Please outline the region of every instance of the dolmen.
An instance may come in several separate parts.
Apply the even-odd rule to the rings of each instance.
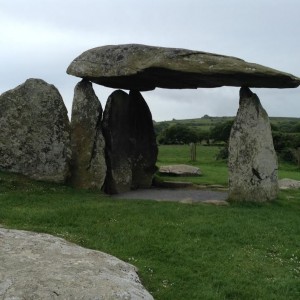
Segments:
[[[13,90],[0,95],[0,126],[5,129],[0,132],[0,169],[24,174],[36,179],[70,183],[73,187],[101,189],[110,194],[120,193],[133,189],[150,187],[156,170],[157,148],[151,113],[141,92],[157,88],[182,89],[211,88],[225,86],[240,87],[240,106],[230,135],[228,164],[229,170],[229,199],[233,201],[268,201],[276,198],[278,191],[277,159],[273,144],[269,119],[258,98],[249,88],[297,88],[300,84],[300,78],[293,75],[260,65],[247,62],[238,58],[193,50],[158,47],[136,44],[103,46],[87,50],[73,60],[67,69],[67,73],[83,79],[75,86],[71,122],[68,122],[66,109],[58,92],[53,86],[39,80],[31,80]],[[104,110],[93,89],[92,83],[98,84],[115,89],[107,99]],[[38,145],[39,140],[43,141]]]

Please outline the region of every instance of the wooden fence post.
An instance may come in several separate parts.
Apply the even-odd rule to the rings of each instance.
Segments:
[[[196,144],[194,143],[190,143],[190,149],[191,157],[191,161],[196,161]]]

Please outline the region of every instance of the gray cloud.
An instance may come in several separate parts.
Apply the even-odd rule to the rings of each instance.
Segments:
[[[186,48],[236,56],[251,62],[255,62],[300,76],[299,64],[300,52],[300,2],[296,0],[201,0],[187,0],[183,1],[169,0],[100,0],[77,1],[73,0],[50,0],[36,1],[11,0],[1,1],[0,20],[0,93],[15,87],[31,77],[38,77],[56,85],[62,94],[69,112],[71,108],[74,86],[79,79],[67,75],[65,71],[69,63],[82,52],[90,48],[106,44],[137,43]],[[236,113],[238,102],[238,89],[225,87],[216,89],[180,90],[157,90],[143,94],[151,109],[154,119],[158,120],[200,117],[205,114],[216,115],[232,115]],[[269,115],[284,116],[299,116],[299,89],[278,90],[274,89],[255,89]],[[103,105],[112,90],[102,87],[94,87]]]

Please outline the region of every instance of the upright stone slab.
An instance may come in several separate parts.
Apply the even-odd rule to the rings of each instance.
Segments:
[[[23,174],[34,179],[55,182],[64,182],[69,174],[69,163],[71,154],[70,145],[70,129],[67,111],[62,98],[57,89],[53,86],[40,79],[28,79],[26,82],[12,90],[3,93],[0,97],[0,169],[3,170]]]
[[[135,189],[138,188],[146,188],[151,187],[153,176],[157,169],[155,165],[156,163],[158,151],[156,142],[156,138],[153,125],[152,115],[148,106],[140,92],[136,91],[130,91],[129,96],[131,104],[130,108],[131,122],[130,127],[132,139],[133,152],[132,179],[131,188]]]
[[[118,89],[109,96],[103,116],[103,131],[106,142],[106,157],[108,170],[105,185],[105,192],[112,194],[119,193],[142,187],[150,187],[153,175],[156,170],[155,166],[157,155],[157,150],[151,114],[147,105],[139,92],[130,92],[130,95]]]
[[[232,127],[229,144],[229,159],[228,163],[229,169],[229,199],[233,201],[254,201],[261,202],[271,200],[277,197],[278,189],[278,183],[277,172],[278,166],[276,153],[274,149],[270,125],[268,115],[261,105],[258,97],[247,88],[243,87],[240,91],[240,104],[236,119]]]
[[[104,183],[106,172],[105,151],[104,153],[105,143],[102,131],[101,121],[103,112],[101,104],[96,95],[90,82],[85,80],[83,80],[77,84],[74,91],[74,96],[72,108],[71,131],[71,144],[72,152],[71,175],[71,183],[74,187],[81,188],[90,188],[101,189]]]

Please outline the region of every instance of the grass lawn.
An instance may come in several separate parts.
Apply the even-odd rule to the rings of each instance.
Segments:
[[[75,190],[64,186],[30,181],[22,176],[0,173],[0,224],[7,227],[51,233],[86,247],[107,252],[135,265],[139,268],[139,274],[145,287],[152,293],[155,299],[278,299],[300,299],[300,190],[280,192],[279,199],[271,203],[259,204],[232,204],[226,207],[197,204],[188,204],[148,201],[129,201],[115,200],[98,192]],[[202,180],[207,176],[207,183],[226,183],[226,163],[213,161],[213,154],[216,149],[203,148],[203,152],[199,152],[199,164],[204,174]],[[168,160],[164,159],[160,151],[159,164],[189,162],[182,155],[181,147],[174,147],[176,154],[172,155],[172,147],[165,147],[165,153],[169,150]],[[299,178],[298,172],[289,165],[285,165],[282,170]],[[211,167],[211,173],[207,172]]]
[[[157,164],[158,166],[172,164],[187,164],[199,167],[203,174],[201,177],[178,177],[162,176],[163,179],[168,180],[173,180],[188,181],[197,184],[216,185],[214,184],[226,186],[228,185],[228,173],[227,162],[224,160],[216,160],[216,156],[220,149],[218,146],[201,146],[197,145],[197,162],[190,162],[190,147],[187,145],[161,145],[159,148],[159,152]],[[296,165],[280,162],[279,165],[279,178],[289,178],[297,180],[300,180],[300,169]]]

